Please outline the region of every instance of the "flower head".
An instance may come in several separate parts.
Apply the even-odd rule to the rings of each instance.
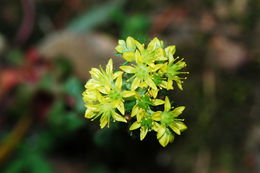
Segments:
[[[180,135],[182,131],[187,128],[182,119],[177,118],[183,111],[185,107],[181,106],[174,108],[171,106],[170,99],[166,96],[169,91],[174,89],[174,82],[182,90],[182,84],[185,78],[181,76],[188,73],[181,70],[187,65],[183,59],[173,57],[177,48],[173,45],[165,47],[163,42],[156,37],[146,46],[129,36],[126,40],[119,40],[118,44],[115,49],[120,56],[126,61],[123,65],[118,68],[121,70],[114,70],[112,59],[109,60],[105,69],[101,68],[93,68],[90,70],[91,78],[85,85],[86,90],[82,94],[87,109],[85,113],[85,117],[93,120],[99,117],[101,129],[109,125],[111,121],[130,123],[130,130],[140,129],[140,140],[143,140],[150,131],[155,131],[157,134],[157,138],[160,144],[164,147],[174,140],[174,134]]]
[[[83,94],[83,100],[85,101],[87,109],[85,115],[86,118],[94,119],[100,116],[100,124],[101,128],[102,128],[109,124],[111,117],[116,121],[127,122],[119,113],[123,115],[125,114],[124,102],[124,98],[133,96],[136,92],[124,90],[122,88],[122,71],[113,72],[113,63],[111,58],[106,67],[105,72],[102,68],[98,69],[94,68],[90,71],[92,78],[85,84],[86,90]]]
[[[177,117],[182,113],[185,108],[184,106],[177,107],[173,109],[171,106],[170,102],[168,97],[166,95],[164,106],[164,111],[157,111],[152,115],[152,119],[155,121],[159,121],[160,123],[157,127],[156,129],[157,133],[157,138],[162,146],[166,146],[168,143],[173,141],[174,137],[175,136],[171,133],[172,134],[168,133],[172,131],[180,136],[181,132],[188,128],[186,126],[183,122],[183,119],[178,119]]]

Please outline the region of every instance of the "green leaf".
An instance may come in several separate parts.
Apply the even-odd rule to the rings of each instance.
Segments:
[[[85,32],[89,31],[95,27],[101,24],[102,24],[112,18],[112,14],[119,8],[122,6],[125,1],[123,0],[114,0],[114,1],[107,3],[103,3],[98,6],[88,10],[69,23],[69,24],[67,27],[68,30],[74,32]]]
[[[76,109],[79,112],[84,112],[85,109],[83,100],[82,99],[82,93],[84,90],[83,85],[78,78],[74,77],[71,77],[65,82],[64,87],[65,92],[72,96],[76,99],[76,105],[75,103]]]
[[[7,62],[11,64],[12,65],[20,65],[22,64],[24,60],[24,56],[23,52],[19,49],[10,49],[12,50],[8,53],[7,58]]]

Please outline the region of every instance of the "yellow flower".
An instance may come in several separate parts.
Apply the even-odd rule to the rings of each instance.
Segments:
[[[157,90],[157,87],[152,78],[152,73],[154,73],[159,69],[160,69],[162,65],[160,64],[153,64],[152,66],[148,66],[148,65],[142,63],[141,61],[137,60],[137,65],[125,66],[120,66],[120,69],[127,73],[134,75],[129,79],[133,79],[131,86],[131,90],[135,90],[139,87],[141,88],[148,87]],[[141,59],[142,57],[140,56],[135,58],[139,58]]]
[[[174,138],[174,136],[170,130],[164,126],[160,125],[158,125],[157,128],[158,128],[157,133],[157,139],[158,139],[160,144],[164,147],[166,147],[168,144],[169,143],[173,142]]]
[[[143,115],[141,120],[138,121],[138,120],[133,123],[130,127],[129,130],[135,130],[139,128],[140,128],[140,140],[142,141],[145,137],[149,131],[154,130],[155,127],[158,126],[158,123],[152,120],[151,116],[152,115],[146,112],[143,112],[144,115]]]
[[[93,120],[94,119],[100,116],[100,127],[103,128],[107,125],[109,128],[109,125],[111,117],[116,121],[125,122],[127,122],[126,119],[117,113],[115,107],[114,103],[110,102],[107,98],[102,97],[101,96],[98,104],[89,104],[87,105],[87,109],[85,113],[85,117]]]
[[[127,122],[121,115],[117,113],[117,109],[123,116],[125,114],[124,99],[122,98],[130,97],[135,95],[135,91],[122,90],[122,72],[120,71],[113,73],[113,63],[111,58],[106,67],[105,72],[102,68],[98,69],[94,68],[90,71],[92,78],[85,85],[86,89],[83,93],[83,99],[86,104],[87,109],[85,115],[86,118],[94,119],[100,116],[100,124],[101,128],[102,128],[109,124],[111,117],[116,121]]]
[[[151,99],[147,94],[143,93],[142,95],[138,94],[135,95],[136,103],[133,107],[131,113],[131,117],[135,117],[136,115],[137,121],[140,121],[143,117],[145,114],[145,112],[150,112],[152,111],[150,107],[151,106],[156,106],[164,104],[164,101],[160,99]]]
[[[186,79],[186,77],[180,77],[177,75],[182,74],[190,74],[187,72],[181,72],[180,70],[186,67],[186,63],[182,60],[185,60],[183,59],[180,60],[175,63],[175,61],[179,59],[178,57],[174,59],[172,58],[169,59],[169,63],[165,63],[161,68],[160,70],[164,73],[167,78],[172,81],[173,79],[177,84],[178,88],[181,90],[183,90],[182,84],[184,79]]]
[[[189,73],[180,71],[187,65],[182,59],[174,58],[176,47],[173,45],[165,47],[163,42],[157,38],[152,39],[147,46],[140,43],[132,37],[127,37],[127,40],[119,40],[118,44],[115,49],[126,61],[123,65],[119,67],[121,70],[114,72],[112,59],[109,60],[105,69],[101,68],[92,68],[90,71],[91,79],[87,81],[85,86],[86,90],[82,94],[85,105],[87,109],[84,116],[92,120],[100,118],[100,128],[109,127],[110,121],[126,122],[131,119],[133,120],[129,130],[135,130],[140,128],[140,140],[144,139],[149,131],[155,131],[157,134],[157,138],[160,144],[164,147],[174,140],[174,133],[180,135],[182,131],[187,128],[182,119],[177,118],[185,109],[184,105],[174,108],[171,106],[169,98],[167,96],[162,100],[158,98],[164,97],[165,90],[173,90],[173,83],[176,82],[178,87],[182,90],[182,85],[184,77],[178,75]],[[164,110],[160,110],[164,107]]]
[[[131,37],[127,37],[126,41],[122,40],[120,40],[119,39],[118,44],[115,49],[117,50],[117,52],[122,54],[122,56],[126,61],[131,62],[135,60],[135,55],[134,55],[135,53],[137,41]]]
[[[115,79],[119,76],[122,75],[122,71],[120,71],[113,73],[113,63],[112,59],[109,59],[108,63],[106,66],[106,70],[101,69],[103,68],[98,69],[96,68],[92,68],[90,71],[91,77],[92,79],[87,82],[85,86],[88,89],[97,89],[101,91],[99,92],[108,92],[112,86],[114,79]]]
[[[182,123],[183,119],[177,119],[178,116],[182,113],[185,108],[184,106],[176,107],[173,111],[168,97],[166,95],[164,106],[164,111],[158,111],[154,113],[153,112],[152,119],[155,121],[160,121],[160,125],[156,128],[157,134],[157,138],[162,146],[166,146],[168,143],[173,141],[174,137],[175,136],[171,133],[170,132],[172,131],[179,135],[181,134],[181,131],[183,131],[188,128],[186,126],[183,122]]]

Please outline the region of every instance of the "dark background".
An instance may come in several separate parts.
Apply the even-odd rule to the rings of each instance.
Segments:
[[[141,172],[162,173],[256,173],[260,172],[260,52],[259,46],[260,30],[260,1],[256,0],[181,0],[110,0],[0,0],[0,172],[7,173],[137,173]],[[112,127],[100,130],[98,121],[92,122],[84,118],[84,107],[81,96],[91,68],[106,64],[111,56],[116,63],[120,64],[119,57],[114,56],[117,40],[125,38],[131,36],[143,43],[147,43],[155,36],[165,41],[166,45],[177,45],[176,55],[184,58],[188,65],[186,69],[190,74],[184,84],[184,91],[174,90],[174,104],[187,106],[183,114],[188,128],[181,136],[177,136],[174,142],[163,149],[159,144],[155,134],[150,134],[143,142],[139,141],[138,132],[130,132],[125,124],[113,124]]]

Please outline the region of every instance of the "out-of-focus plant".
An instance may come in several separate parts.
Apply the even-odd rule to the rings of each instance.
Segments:
[[[164,42],[155,37],[146,47],[131,37],[127,37],[126,41],[120,39],[115,49],[118,53],[126,62],[119,68],[122,70],[114,70],[112,59],[110,59],[105,69],[92,68],[90,72],[91,78],[85,85],[86,90],[83,93],[83,99],[86,104],[87,109],[85,113],[85,117],[93,120],[100,117],[100,127],[103,128],[110,125],[110,120],[128,123],[132,123],[129,130],[135,130],[140,128],[140,140],[143,140],[149,131],[155,131],[160,144],[164,147],[174,140],[174,133],[179,134],[188,127],[183,123],[184,119],[180,119],[179,116],[185,108],[184,106],[174,107],[171,105],[169,97],[167,95],[167,91],[174,89],[173,84],[175,82],[180,90],[182,90],[182,83],[185,78],[178,75],[189,73],[180,71],[187,65],[184,61],[178,57],[174,58],[175,46],[164,47]]]

